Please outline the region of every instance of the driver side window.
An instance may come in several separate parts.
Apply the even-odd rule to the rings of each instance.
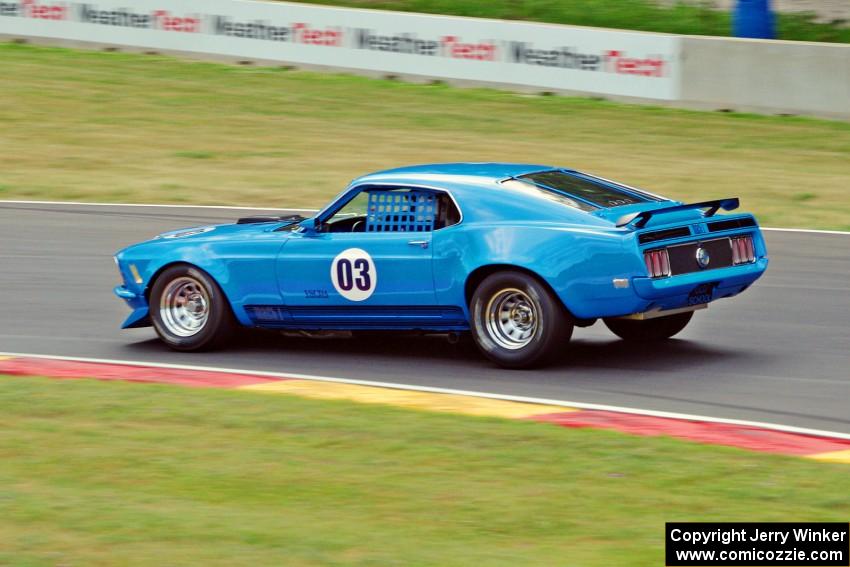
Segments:
[[[323,231],[335,233],[344,232],[429,232],[456,224],[460,221],[460,214],[451,198],[445,193],[415,188],[365,188],[323,223]]]

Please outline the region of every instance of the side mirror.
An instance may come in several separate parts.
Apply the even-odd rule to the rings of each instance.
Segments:
[[[300,228],[302,233],[306,236],[316,236],[319,232],[320,224],[315,217],[306,219],[300,222]]]

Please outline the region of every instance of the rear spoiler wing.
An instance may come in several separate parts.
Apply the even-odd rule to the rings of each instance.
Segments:
[[[706,209],[704,212],[704,217],[711,217],[721,209],[729,211],[739,208],[739,198],[722,199],[674,206],[634,213],[627,214],[617,220],[616,227],[624,227],[643,228],[649,221],[653,217],[657,215],[695,209]]]

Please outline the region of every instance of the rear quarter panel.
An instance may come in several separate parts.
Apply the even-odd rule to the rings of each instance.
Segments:
[[[438,231],[433,235],[435,283],[438,301],[444,305],[460,306],[466,310],[465,283],[470,274],[483,267],[494,265],[515,266],[535,273],[549,285],[574,316],[587,318],[635,312],[645,303],[635,296],[632,290],[614,288],[612,278],[631,278],[645,271],[644,263],[621,229],[549,223],[494,223],[461,224]]]

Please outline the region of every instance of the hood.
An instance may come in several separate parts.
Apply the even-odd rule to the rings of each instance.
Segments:
[[[276,230],[302,221],[305,218],[297,214],[284,217],[258,216],[240,218],[235,223],[199,226],[172,230],[157,235],[153,240],[164,239],[168,240],[179,239],[187,239],[203,237],[209,239],[218,239],[224,237],[228,237],[239,234],[265,232]]]

